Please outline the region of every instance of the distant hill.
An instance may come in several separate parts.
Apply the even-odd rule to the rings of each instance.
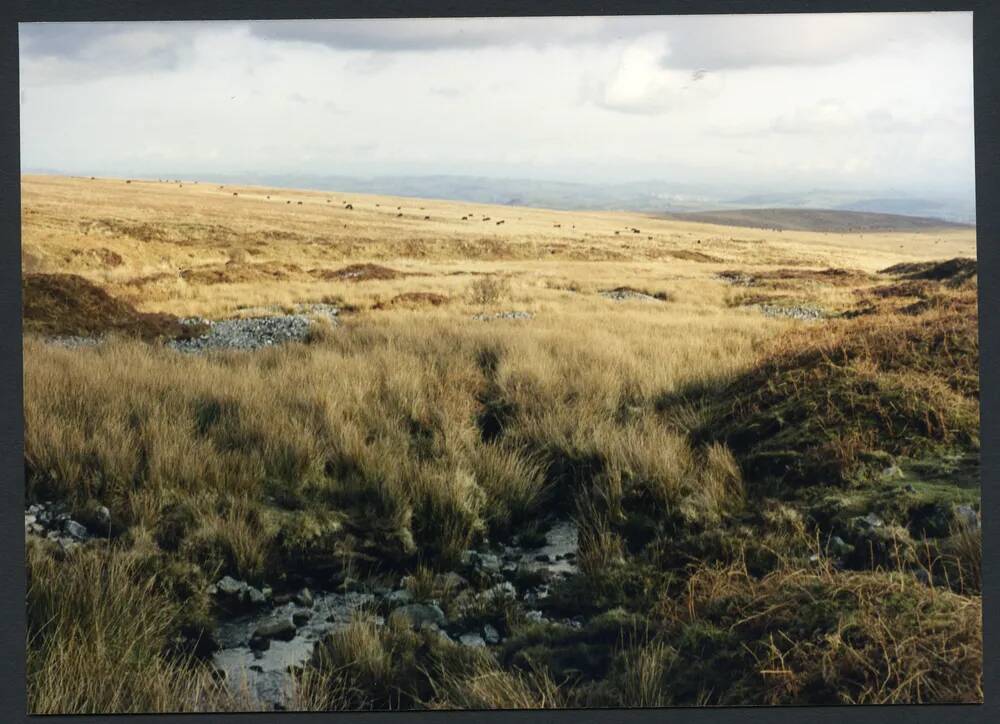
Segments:
[[[826,232],[925,231],[952,228],[968,228],[969,225],[934,218],[882,213],[828,209],[769,208],[765,209],[747,209],[673,213],[661,215],[673,219],[722,225],[756,228]]]

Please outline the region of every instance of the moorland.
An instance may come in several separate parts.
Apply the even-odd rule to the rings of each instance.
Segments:
[[[982,610],[980,574],[978,325],[975,229],[954,225],[834,231],[756,228],[626,212],[568,211],[191,181],[23,176],[22,181],[28,694],[33,713],[451,708],[981,702]]]

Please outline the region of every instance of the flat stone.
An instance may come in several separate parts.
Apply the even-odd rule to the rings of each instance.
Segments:
[[[87,530],[84,526],[77,522],[67,518],[63,523],[62,527],[64,532],[68,535],[77,540],[86,540],[89,536]]]
[[[270,619],[260,623],[255,630],[252,638],[275,639],[283,640],[287,641],[293,639],[296,633],[296,627],[290,617],[279,617]]]

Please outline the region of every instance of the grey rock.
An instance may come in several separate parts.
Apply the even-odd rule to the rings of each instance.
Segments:
[[[430,604],[412,603],[396,609],[394,614],[402,617],[409,621],[412,628],[419,629],[428,624],[432,624],[436,626],[443,626],[447,624],[447,620],[441,608],[435,604]]]
[[[394,607],[409,604],[414,600],[411,592],[405,589],[399,589],[390,593],[385,597],[385,601],[391,606]]]
[[[67,518],[63,522],[62,528],[66,534],[77,540],[86,540],[89,536],[87,530],[84,526],[77,522]]]
[[[497,555],[488,553],[479,555],[479,566],[485,571],[492,573],[499,573],[501,568],[501,561]]]
[[[853,522],[855,526],[863,530],[868,530],[881,527],[885,524],[875,513],[870,513],[866,515],[854,518]]]
[[[238,596],[247,588],[247,584],[239,581],[227,575],[225,576],[216,583],[216,587],[219,593],[226,596]]]
[[[543,614],[540,610],[530,610],[525,613],[525,618],[527,622],[534,623],[539,623],[544,622],[545,618]]]
[[[261,591],[253,587],[248,586],[245,595],[247,601],[251,604],[257,606],[262,606],[267,603],[267,599]]]
[[[110,524],[111,518],[109,509],[104,506],[99,506],[95,512],[95,520],[102,525],[106,526]]]
[[[445,572],[447,573],[438,574],[435,579],[435,584],[442,588],[450,590],[456,590],[462,588],[468,584],[467,580],[456,572]]]
[[[483,638],[487,644],[494,645],[500,643],[501,638],[497,629],[493,626],[487,623],[483,628]]]
[[[290,617],[283,616],[269,619],[260,623],[255,630],[252,638],[275,639],[288,641],[295,637],[296,627]]]
[[[302,606],[310,608],[314,605],[314,598],[309,588],[304,588],[292,599],[297,603]]]
[[[959,525],[969,530],[974,530],[980,527],[980,518],[974,509],[969,504],[963,504],[955,507],[954,512]]]
[[[37,518],[34,514],[25,514],[24,518],[25,526],[28,527],[32,525],[36,524]]]
[[[458,642],[465,646],[472,647],[485,647],[486,643],[483,637],[479,633],[473,632],[469,632],[461,635]]]
[[[841,557],[848,555],[854,551],[854,546],[847,543],[839,536],[834,536],[830,539],[829,550],[834,556]]]

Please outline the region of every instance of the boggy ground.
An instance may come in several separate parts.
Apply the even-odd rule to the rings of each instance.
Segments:
[[[25,338],[25,466],[28,509],[28,686],[32,712],[205,711],[281,706],[299,709],[454,708],[980,701],[982,697],[978,433],[978,344],[974,262],[943,261],[974,254],[974,235],[964,230],[918,234],[778,234],[611,213],[592,214],[198,184],[27,177],[24,182]],[[283,315],[309,316],[308,331],[288,342],[247,350],[172,348],[172,339],[205,333],[198,320]],[[245,662],[247,686],[223,663]]]

